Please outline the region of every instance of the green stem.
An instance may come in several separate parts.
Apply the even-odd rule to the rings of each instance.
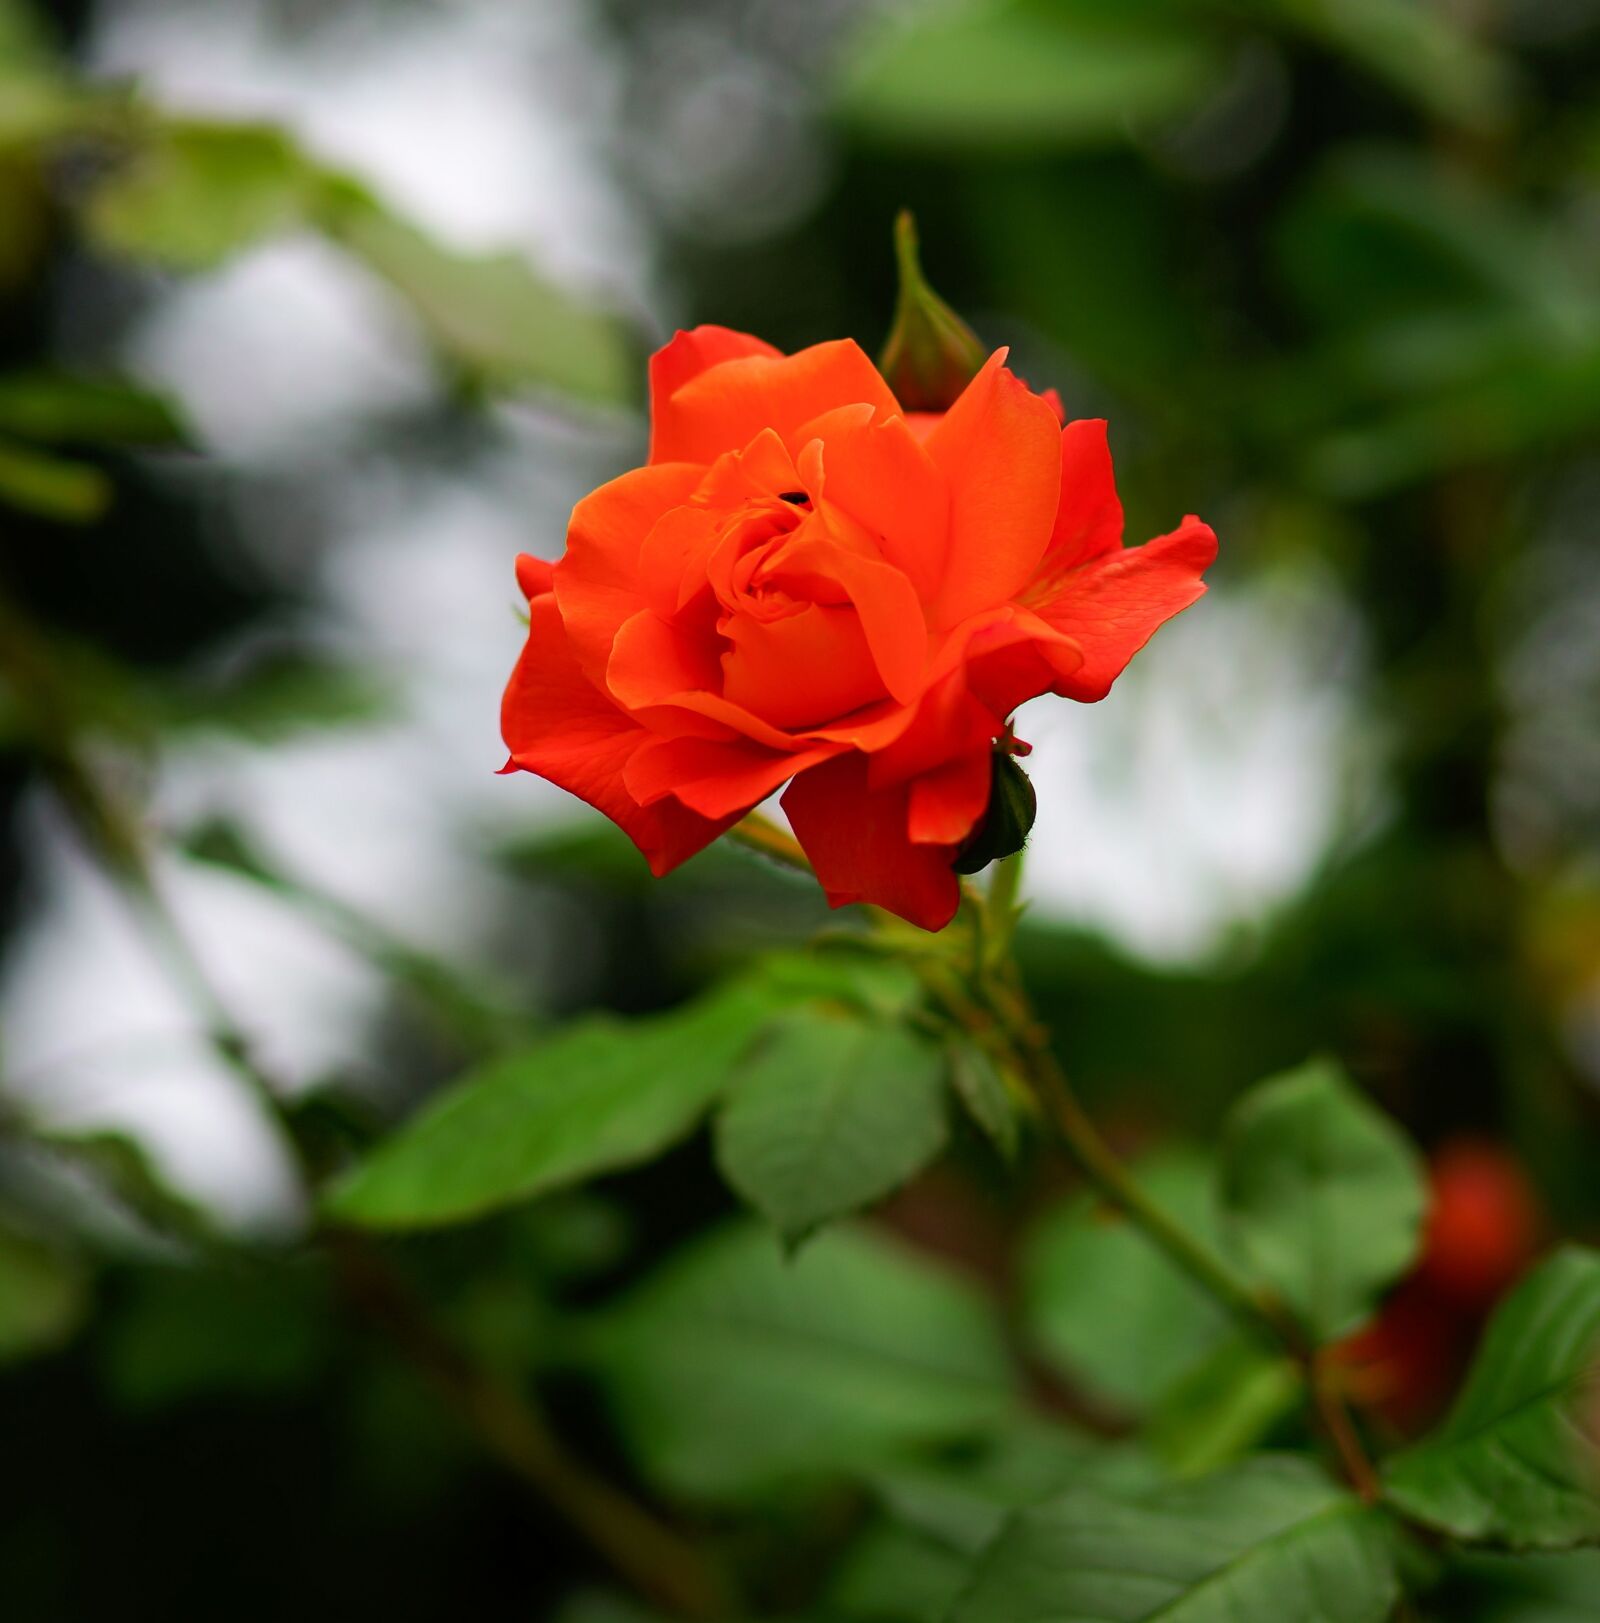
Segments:
[[[997,968],[1006,961],[1010,952],[1019,913],[1018,903],[1025,856],[1025,847],[996,863],[982,910],[986,927],[981,962],[985,970]]]
[[[1063,1145],[1100,1194],[1131,1221],[1184,1272],[1196,1280],[1247,1329],[1287,1345],[1298,1357],[1304,1355],[1304,1337],[1270,1299],[1250,1286],[1146,1194],[1104,1138],[1076,1094],[1049,1044],[1048,1034],[1032,1020],[1031,1011],[1015,995],[1005,1000],[1013,1006],[1000,1015],[1001,1027],[1022,1070]]]
[[[1369,1503],[1379,1498],[1380,1484],[1345,1401],[1322,1355],[1291,1314],[1269,1293],[1254,1288],[1146,1195],[1101,1134],[1078,1098],[1026,996],[1014,956],[983,987],[984,1002],[1061,1141],[1098,1192],[1183,1271],[1232,1314],[1245,1330],[1283,1348],[1303,1372],[1312,1416],[1330,1444],[1350,1485]]]
[[[810,874],[811,865],[798,841],[758,812],[751,812],[726,832],[729,839],[791,870]]]

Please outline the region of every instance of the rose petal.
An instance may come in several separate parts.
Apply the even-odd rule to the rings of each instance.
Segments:
[[[554,565],[550,562],[527,554],[519,554],[515,562],[516,579],[519,588],[530,603],[534,598],[547,594],[553,589],[552,578]]]
[[[555,599],[544,594],[530,604],[529,636],[506,691],[502,708],[502,733],[512,757],[507,767],[530,771],[573,793],[618,824],[645,855],[654,874],[664,874],[717,838],[734,819],[708,820],[670,799],[644,809],[626,791],[624,776],[630,759],[652,736],[589,683],[571,649]]]
[[[931,622],[938,629],[1014,597],[1033,576],[1051,535],[1061,491],[1060,427],[1051,408],[1003,367],[1005,350],[997,351],[928,436],[925,450],[946,476],[950,490],[950,526],[947,559]]]
[[[1029,591],[1028,597],[1041,619],[1073,640],[1082,651],[1081,661],[1065,670],[1061,659],[1047,652],[1059,675],[1054,692],[1086,703],[1102,699],[1130,660],[1163,623],[1197,600],[1207,590],[1199,577],[1216,557],[1217,541],[1211,527],[1191,515],[1178,530],[1138,547],[1107,552]]]
[[[852,340],[841,340],[816,345],[787,357],[756,354],[723,361],[677,387],[668,397],[654,397],[651,460],[657,462],[681,460],[708,464],[727,451],[742,449],[759,433],[770,428],[798,451],[795,430],[833,407],[866,402],[883,418],[898,413],[898,404],[872,362]]]
[[[946,674],[926,692],[909,727],[895,740],[869,757],[869,781],[875,790],[937,770],[956,757],[978,753],[987,754],[990,744],[1003,730],[1003,713],[993,713],[971,693],[965,667],[957,667]]]
[[[792,776],[844,750],[844,745],[819,745],[793,753],[773,752],[745,742],[729,743],[681,738],[653,740],[640,748],[628,763],[625,779],[630,794],[642,804],[653,804],[670,795],[699,814],[718,819],[746,814]]]
[[[885,687],[901,703],[913,702],[922,690],[928,661],[928,637],[921,603],[910,580],[899,569],[838,542],[809,533],[796,540],[785,551],[773,578],[791,588],[797,596],[823,597],[818,583],[835,582],[857,611],[866,640]],[[804,674],[797,671],[794,679],[804,682]]]
[[[823,439],[828,496],[823,511],[844,513],[869,536],[884,560],[908,577],[923,604],[933,605],[940,591],[948,545],[950,500],[944,477],[901,417],[882,422],[820,422],[806,427]]]
[[[1116,489],[1104,419],[1071,421],[1061,432],[1061,477],[1059,503],[1047,553],[1052,563],[1077,564],[1122,546],[1123,510]]]
[[[605,679],[605,690],[619,704],[665,736],[705,735],[708,729],[698,723],[701,719],[718,725],[709,730],[725,736],[741,734],[780,752],[792,750],[796,741],[791,734],[724,698],[720,693],[721,672],[715,651],[688,634],[680,622],[667,620],[647,609],[630,619],[617,634]]]
[[[884,688],[856,608],[812,604],[781,618],[761,621],[746,615],[728,616],[722,631],[731,646],[721,655],[724,697],[778,726],[794,730],[827,723],[884,697]]]
[[[664,464],[633,470],[603,485],[576,505],[569,523],[566,554],[554,568],[553,588],[580,663],[592,681],[602,682],[617,630],[645,604],[640,584],[640,555],[646,539],[661,517],[687,500],[703,476],[703,469],[684,464]]]
[[[908,821],[908,834],[914,844],[959,847],[969,836],[987,808],[992,784],[992,750],[988,747],[953,758],[943,766],[912,781]]]
[[[798,775],[783,797],[784,808],[833,908],[859,901],[876,904],[923,928],[937,931],[949,922],[959,905],[960,884],[951,866],[954,847],[912,844],[908,834],[911,786],[902,783],[876,792],[867,785],[867,758],[853,751]]]
[[[676,332],[673,338],[652,356],[648,367],[652,428],[649,461],[655,463],[670,459],[660,446],[660,423],[675,392],[705,371],[725,361],[751,356],[779,357],[779,351],[759,338],[715,325],[703,325],[690,330]]]

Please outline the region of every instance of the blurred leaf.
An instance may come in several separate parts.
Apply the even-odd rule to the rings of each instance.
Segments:
[[[888,1518],[857,1546],[842,1568],[831,1599],[850,1615],[942,1623],[968,1580],[971,1566],[1006,1523],[1008,1514],[1075,1487],[1094,1486],[1116,1492],[1142,1491],[1154,1484],[1154,1463],[1134,1444],[1108,1442],[1070,1431],[1058,1424],[1030,1417],[1001,1428],[986,1446],[931,1463],[896,1466],[874,1474],[871,1485]],[[892,1588],[896,1582],[902,1587],[898,1603]],[[911,1566],[920,1557],[920,1571]]]
[[[1385,1531],[1378,1516],[1299,1459],[1261,1457],[1217,1475],[1126,1500],[1078,1489],[1015,1514],[978,1562],[971,1584],[949,1615],[955,1623],[1138,1623],[1159,1618],[1175,1623],[1237,1623],[1246,1616],[1281,1623],[1385,1623],[1399,1595]]]
[[[508,1225],[516,1277],[520,1280],[528,1275],[562,1284],[614,1270],[626,1257],[634,1241],[634,1220],[625,1208],[583,1189],[547,1198],[512,1215]]]
[[[0,1226],[0,1367],[56,1349],[72,1336],[87,1313],[89,1302],[88,1280],[81,1266],[55,1248],[21,1233]]]
[[[129,159],[91,192],[83,214],[88,232],[105,251],[181,270],[205,270],[273,235],[303,224],[317,184],[317,174],[282,130],[267,125],[151,120]]]
[[[1013,1161],[1018,1153],[1021,1131],[1017,1103],[994,1061],[984,1049],[966,1036],[951,1039],[945,1050],[952,1089],[974,1123],[992,1142],[1007,1162]]]
[[[1303,1396],[1303,1383],[1294,1362],[1243,1337],[1221,1342],[1211,1354],[1164,1391],[1149,1420],[1148,1444],[1175,1477],[1195,1476],[1228,1465],[1259,1445],[1272,1428],[1296,1410]]]
[[[307,1268],[281,1266],[254,1271],[175,1268],[147,1271],[131,1278],[128,1298],[110,1316],[99,1348],[101,1373],[113,1397],[127,1409],[148,1410],[196,1400],[274,1395],[293,1390],[315,1378],[330,1351],[330,1308],[323,1274]]]
[[[1165,1387],[1205,1358],[1228,1331],[1228,1321],[1220,1308],[1138,1231],[1087,1193],[1070,1201],[1045,1218],[1027,1242],[1022,1257],[1023,1312],[1031,1343],[1068,1379],[1134,1415],[1145,1411]],[[1217,1230],[1209,1161],[1189,1151],[1166,1151],[1141,1161],[1133,1170],[1142,1189],[1191,1233],[1214,1244]]]
[[[26,0],[0,0],[0,72],[7,75],[46,67],[54,61],[54,51],[38,13]]]
[[[1444,1623],[1595,1623],[1600,1589],[1600,1551],[1587,1550],[1567,1553],[1513,1556],[1466,1553],[1453,1559],[1446,1585],[1427,1615]]]
[[[789,1262],[761,1227],[740,1225],[693,1244],[589,1325],[582,1347],[606,1386],[614,1415],[635,1456],[654,1478],[683,1492],[704,1497],[743,1496],[798,1475],[838,1473],[880,1465],[928,1445],[972,1436],[1015,1404],[1014,1380],[994,1315],[978,1293],[895,1243],[859,1229],[830,1229]]]
[[[206,270],[282,231],[318,228],[366,264],[407,301],[440,354],[474,384],[493,390],[536,384],[579,399],[610,404],[629,400],[637,367],[633,344],[619,320],[568,295],[540,277],[520,254],[471,256],[446,248],[382,205],[361,183],[304,155],[287,134],[273,126],[159,119],[146,112],[138,124],[126,163],[90,191],[83,214],[88,233],[108,252],[181,270]]]
[[[828,1616],[860,1623],[942,1623],[966,1582],[970,1559],[936,1540],[888,1520],[872,1523],[848,1548],[829,1579],[824,1598]]]
[[[880,956],[841,941],[836,946],[817,945],[802,951],[774,952],[763,957],[751,972],[754,981],[769,992],[777,1003],[819,1002],[857,1011],[887,1022],[901,1019],[923,999],[921,984],[912,968],[896,958]]]
[[[173,1188],[141,1142],[130,1134],[110,1129],[34,1128],[30,1132],[38,1141],[87,1170],[122,1206],[157,1232],[189,1240],[210,1241],[216,1232],[209,1214],[179,1190]]]
[[[4,45],[0,41],[0,153],[31,161],[40,145],[74,133],[90,121],[98,103],[78,89],[60,80],[51,69],[23,68],[3,60]]]
[[[580,883],[609,891],[643,891],[657,883],[636,846],[614,825],[599,816],[534,829],[510,838],[499,849],[499,857],[514,871],[535,879],[567,884]],[[720,853],[715,845],[697,861],[716,860]]]
[[[687,1135],[728,1080],[729,1072],[773,1007],[762,993],[743,983],[712,994],[677,1012],[647,1020],[589,1020],[546,1042],[490,1063],[451,1086],[333,1187],[324,1206],[335,1221],[378,1228],[409,1228],[467,1221],[512,1203],[650,1159]]]
[[[1436,397],[1388,410],[1364,410],[1355,424],[1318,437],[1301,450],[1306,477],[1315,485],[1341,500],[1368,500],[1456,469],[1477,466],[1489,460],[1588,445],[1600,429],[1600,335],[1581,344],[1524,346],[1524,353],[1439,389]]]
[[[1285,213],[1274,236],[1278,262],[1290,288],[1305,309],[1325,321],[1374,327],[1404,315],[1437,314],[1441,309],[1518,306],[1540,315],[1557,330],[1569,329],[1574,313],[1593,307],[1594,293],[1547,220],[1523,211],[1500,195],[1407,148],[1363,144],[1337,149],[1316,170]]]
[[[1222,1135],[1220,1181],[1228,1238],[1256,1275],[1278,1293],[1320,1344],[1351,1331],[1368,1317],[1382,1291],[1407,1271],[1417,1257],[1428,1196],[1422,1162],[1400,1130],[1359,1092],[1333,1062],[1318,1060],[1255,1087],[1233,1108]]]
[[[381,719],[394,711],[394,694],[378,673],[310,651],[283,648],[256,657],[223,674],[195,672],[151,686],[150,697],[160,723],[166,727],[215,729],[269,744],[306,728],[342,726]]]
[[[791,1247],[824,1223],[875,1202],[904,1183],[944,1149],[948,1131],[940,1057],[932,1045],[897,1026],[840,1016],[814,1006],[780,1016],[738,1069],[716,1120],[716,1160],[729,1183],[774,1225]]]
[[[1540,1266],[1496,1312],[1457,1404],[1439,1430],[1391,1460],[1384,1471],[1386,1497],[1405,1514],[1460,1539],[1501,1544],[1518,1549],[1554,1549],[1600,1539],[1600,1404],[1600,1252],[1568,1247]]]
[[[23,149],[74,126],[84,95],[63,79],[60,56],[42,24],[40,12],[24,0],[0,0],[0,151]]]
[[[1074,146],[1122,141],[1139,126],[1183,112],[1209,93],[1217,67],[1217,53],[1193,18],[1169,23],[1096,8],[1048,7],[994,1],[924,9],[843,54],[848,71],[838,91],[844,112],[860,128],[885,140],[938,147],[1009,147]]]
[[[1215,325],[1215,305],[1203,295],[1198,279],[1173,277],[1169,267],[1185,252],[1183,223],[1168,186],[1129,153],[1082,157],[1065,164],[1022,163],[984,170],[964,194],[976,249],[985,255],[1008,314],[1043,331],[1080,368],[1164,420],[1185,408],[1186,384],[1206,363]],[[1118,430],[1112,440],[1122,455]]]
[[[637,367],[633,344],[618,319],[581,303],[542,279],[520,255],[469,256],[446,249],[386,210],[356,186],[332,181],[322,204],[322,221],[328,232],[406,298],[439,353],[473,381],[494,390],[533,384],[602,405],[629,401]]]
[[[1418,0],[1257,0],[1257,9],[1274,20],[1354,60],[1439,119],[1474,127],[1494,126],[1509,113],[1514,84],[1507,62],[1477,40],[1444,9]]]
[[[40,372],[0,375],[0,432],[26,439],[68,443],[164,445],[182,442],[185,432],[172,406],[160,396],[129,383]]]
[[[98,468],[49,455],[0,438],[0,502],[62,523],[85,524],[101,516],[109,505],[112,495],[110,482]]]

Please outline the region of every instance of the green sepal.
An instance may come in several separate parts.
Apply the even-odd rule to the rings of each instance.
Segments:
[[[911,411],[943,411],[949,408],[984,364],[987,352],[969,326],[934,292],[921,271],[915,222],[909,211],[902,210],[895,223],[895,248],[899,271],[899,292],[894,325],[881,353],[879,368],[903,407]]]
[[[1009,751],[998,748],[993,755],[991,790],[987,810],[955,858],[953,865],[958,874],[975,874],[992,862],[1010,856],[1023,849],[1037,814],[1037,798],[1030,780]]]

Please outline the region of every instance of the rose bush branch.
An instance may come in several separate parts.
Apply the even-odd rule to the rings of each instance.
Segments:
[[[1100,1196],[1253,1335],[1283,1349],[1301,1369],[1312,1414],[1329,1441],[1349,1482],[1369,1503],[1379,1496],[1378,1478],[1337,1386],[1337,1376],[1312,1340],[1273,1294],[1243,1278],[1149,1197],[1105,1139],[1082,1104],[1054,1052],[1050,1032],[1034,1012],[1011,947],[1022,869],[1021,852],[998,864],[987,894],[962,886],[973,950],[909,954],[908,961],[946,1016],[1025,1081],[1043,1119]],[[730,830],[730,839],[796,872],[810,871],[800,844],[764,817],[753,813]],[[869,916],[895,927],[890,917],[869,909]]]

